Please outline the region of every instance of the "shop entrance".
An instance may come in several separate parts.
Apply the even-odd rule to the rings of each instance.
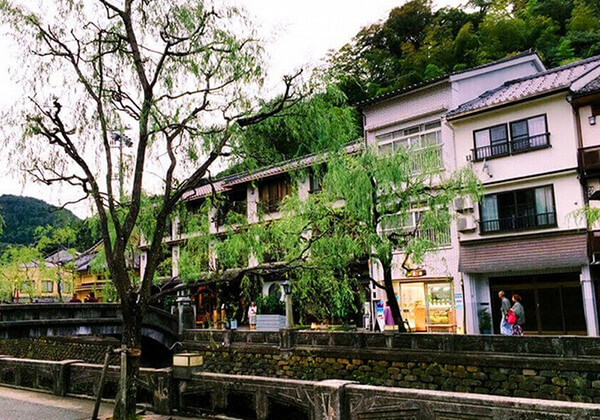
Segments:
[[[489,277],[490,288],[492,295],[492,312],[494,333],[499,334],[500,312],[500,302],[497,296],[499,291],[503,290],[509,300],[514,293],[521,295],[526,317],[526,322],[523,328],[525,334],[541,334],[556,335],[567,334],[586,335],[586,327],[579,273],[561,273],[554,274],[500,277]]]

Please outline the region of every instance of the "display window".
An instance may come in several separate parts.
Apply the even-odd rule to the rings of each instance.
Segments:
[[[396,294],[403,318],[408,324],[411,331],[420,332],[455,332],[456,328],[455,315],[455,310],[453,296],[453,286],[452,282],[433,281],[431,282],[395,282],[395,288]]]

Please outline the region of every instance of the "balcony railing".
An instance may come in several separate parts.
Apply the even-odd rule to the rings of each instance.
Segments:
[[[545,212],[521,216],[513,215],[509,217],[481,221],[481,229],[482,233],[513,231],[540,228],[556,226],[556,212]]]
[[[476,161],[515,154],[548,147],[550,146],[549,137],[549,133],[542,134],[529,137],[514,138],[509,143],[508,141],[488,146],[479,147],[473,150],[473,160]]]

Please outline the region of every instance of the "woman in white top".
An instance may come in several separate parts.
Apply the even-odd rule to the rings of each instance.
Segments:
[[[254,301],[252,301],[249,308],[248,309],[248,315],[250,327],[251,331],[256,329],[256,322],[257,308]]]

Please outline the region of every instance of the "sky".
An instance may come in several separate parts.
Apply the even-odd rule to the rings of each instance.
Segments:
[[[253,22],[257,22],[258,34],[264,40],[267,57],[267,86],[274,94],[280,86],[278,83],[283,75],[292,73],[298,68],[310,68],[318,65],[330,50],[338,49],[348,42],[361,28],[386,18],[391,9],[404,3],[404,0],[304,0],[300,1],[284,0],[231,0],[244,8]],[[79,191],[66,188],[52,188],[30,182],[24,184],[14,175],[7,172],[8,165],[2,164],[0,168],[0,194],[26,195],[42,199],[54,205],[61,205],[78,197]],[[18,91],[8,76],[8,67],[12,61],[6,58],[15,53],[7,41],[0,38],[0,52],[4,58],[0,63],[0,85],[2,89],[0,96],[0,110],[7,110],[18,95]],[[68,208],[82,218],[90,215],[89,205],[79,205]],[[465,2],[457,0],[438,0],[434,2],[435,7],[456,6]],[[0,150],[0,161],[6,161]]]

